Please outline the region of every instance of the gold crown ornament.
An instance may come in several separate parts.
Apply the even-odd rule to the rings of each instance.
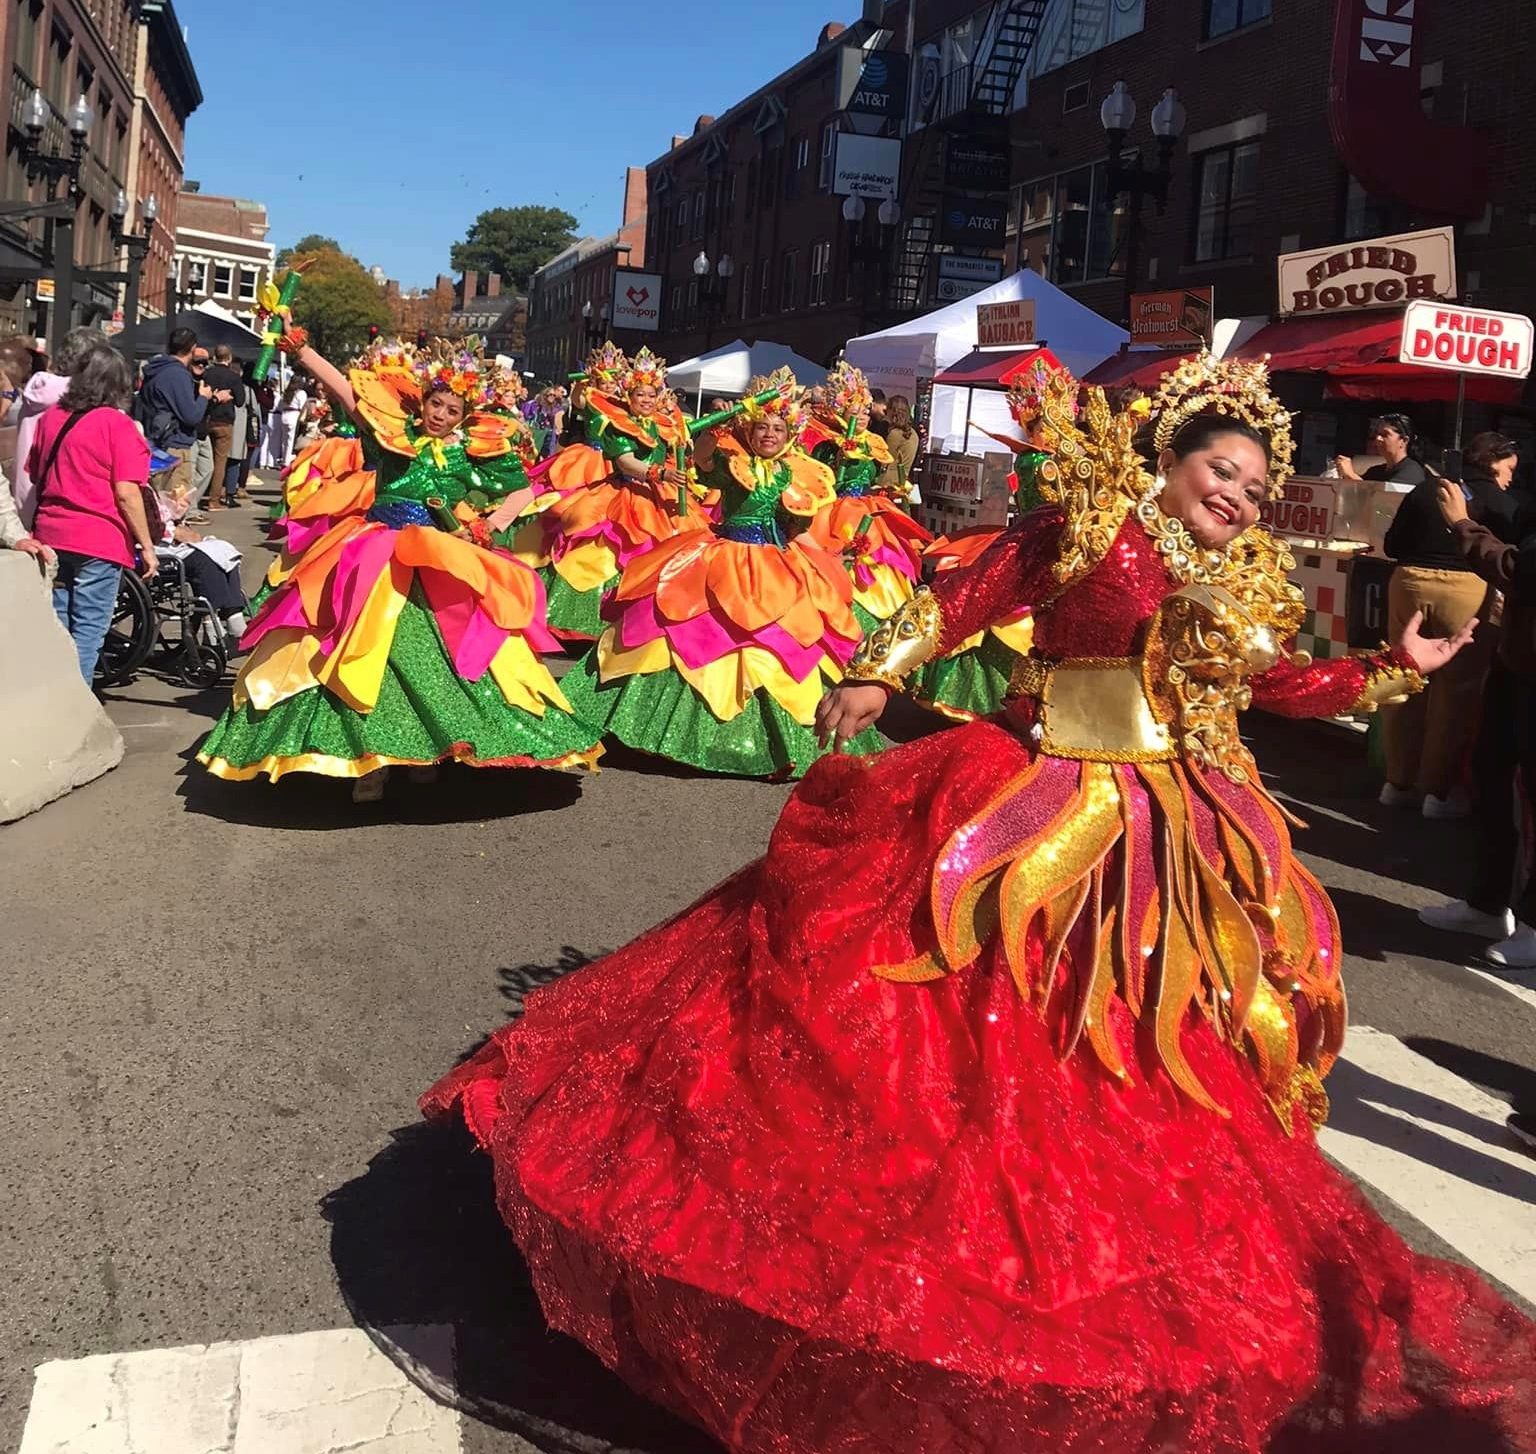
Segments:
[[[648,347],[643,347],[629,359],[618,379],[621,390],[626,394],[640,388],[651,388],[659,394],[666,390],[667,368],[666,361],[654,355]]]
[[[873,402],[872,393],[865,374],[858,368],[843,360],[836,364],[828,374],[825,389],[826,399],[837,415],[846,421],[861,412],[869,412]]]
[[[1277,497],[1293,472],[1294,447],[1291,430],[1291,412],[1270,392],[1267,360],[1219,360],[1205,351],[1165,374],[1150,403],[1154,421],[1153,442],[1158,455],[1168,448],[1186,424],[1202,415],[1220,415],[1236,420],[1260,433],[1268,442],[1270,462],[1268,480],[1270,496]]]
[[[749,381],[741,414],[749,424],[769,416],[782,418],[788,427],[792,439],[798,436],[804,426],[806,414],[805,389],[798,384],[790,367],[784,365],[767,376],[756,376]],[[760,403],[756,402],[757,396],[771,392],[776,396]]]
[[[382,378],[413,379],[422,396],[444,388],[459,396],[471,411],[497,407],[508,391],[507,374],[493,361],[487,359],[479,340],[472,337],[461,342],[432,337],[423,348],[400,340],[381,340],[368,351],[365,368]]]
[[[610,339],[590,352],[585,363],[585,375],[589,386],[606,392],[616,387],[628,371],[630,363],[622,349]]]

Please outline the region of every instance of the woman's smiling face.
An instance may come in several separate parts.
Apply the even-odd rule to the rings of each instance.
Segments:
[[[1268,459],[1260,444],[1236,431],[1219,433],[1180,458],[1171,449],[1165,450],[1158,464],[1166,482],[1159,501],[1165,513],[1180,520],[1203,547],[1221,548],[1257,522],[1268,487]]]

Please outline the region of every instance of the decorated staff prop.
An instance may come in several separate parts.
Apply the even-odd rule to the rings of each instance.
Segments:
[[[292,324],[292,309],[298,295],[302,274],[312,259],[305,259],[292,265],[285,275],[280,288],[269,281],[263,288],[259,298],[262,347],[255,363],[253,377],[263,380],[275,360],[278,349],[278,341]]]

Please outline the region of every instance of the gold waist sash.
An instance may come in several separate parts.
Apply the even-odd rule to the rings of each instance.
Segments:
[[[1039,701],[1038,732],[1040,750],[1048,756],[1109,763],[1167,761],[1180,755],[1172,730],[1156,714],[1143,686],[1143,658],[1074,658],[1051,664],[1035,657],[1026,657],[1016,666],[1009,694],[1033,697]]]

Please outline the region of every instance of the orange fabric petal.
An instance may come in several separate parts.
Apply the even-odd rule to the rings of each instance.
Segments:
[[[294,567],[288,581],[290,587],[299,591],[308,621],[319,625],[321,618],[320,614],[327,600],[331,578],[344,548],[353,537],[363,531],[385,529],[383,525],[370,522],[358,516],[348,516],[339,521],[306,551]]]
[[[551,462],[546,474],[548,485],[563,493],[606,480],[610,473],[608,464],[600,450],[586,444],[578,444],[562,449]]]
[[[676,538],[672,548],[660,547],[637,559],[626,571],[620,594],[627,600],[636,596],[626,594],[631,571],[635,571],[635,595],[654,594],[658,614],[665,619],[682,622],[694,618],[710,610],[709,583],[712,560],[717,541],[710,533]],[[647,577],[654,583],[648,590],[642,583]],[[652,570],[641,572],[654,561]]]
[[[707,590],[710,603],[743,628],[753,632],[772,622],[782,622],[801,599],[797,580],[783,553],[773,547],[749,545],[718,539],[709,555]]]
[[[507,631],[521,631],[533,622],[538,600],[536,576],[527,566],[505,555],[489,551],[457,537],[428,527],[408,526],[398,532],[394,559],[407,567],[440,571],[464,583],[479,599],[480,605],[493,622]]]

